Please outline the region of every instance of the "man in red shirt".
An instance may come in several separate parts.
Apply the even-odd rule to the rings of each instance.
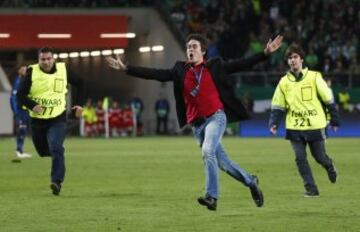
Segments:
[[[132,110],[130,105],[126,104],[125,104],[122,110],[122,120],[123,118],[122,128],[121,128],[124,135],[131,135],[132,130],[133,132],[134,122],[134,116],[135,116]]]
[[[109,125],[112,137],[113,136],[117,136],[120,134],[123,122],[123,117],[122,119],[123,113],[122,115],[122,110],[119,106],[119,104],[116,100],[112,102],[112,106],[109,110]]]
[[[105,132],[105,111],[103,107],[103,102],[100,100],[98,100],[97,105],[95,110],[97,119],[96,127],[96,131],[97,135],[103,135]]]
[[[207,49],[207,39],[199,34],[190,34],[186,40],[186,48],[187,62],[177,61],[172,69],[157,69],[125,65],[118,55],[115,59],[111,57],[106,58],[109,64],[114,69],[126,71],[127,74],[145,79],[151,79],[163,82],[168,81],[172,81],[174,85],[174,94],[176,102],[176,110],[180,127],[190,124],[198,143],[202,150],[202,156],[204,160],[206,177],[205,196],[198,198],[198,203],[205,206],[210,210],[216,210],[219,193],[218,192],[218,167],[249,188],[255,204],[260,208],[264,202],[263,194],[258,185],[258,178],[248,173],[237,164],[230,160],[224,150],[221,144],[221,140],[226,127],[227,122],[233,122],[248,119],[249,115],[241,102],[235,98],[233,88],[226,80],[229,74],[241,71],[251,67],[261,61],[265,60],[267,56],[275,51],[281,46],[282,40],[282,36],[278,36],[273,40],[270,39],[263,52],[255,55],[246,59],[238,59],[230,61],[225,61],[220,58],[216,58],[209,60],[205,60]]]

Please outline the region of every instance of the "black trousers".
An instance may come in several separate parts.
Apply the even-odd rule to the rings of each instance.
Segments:
[[[66,131],[66,122],[55,122],[50,124],[39,127],[40,126],[32,126],[32,135],[33,143],[36,149],[38,154],[42,157],[51,157],[52,161],[51,172],[51,181],[59,184],[63,182],[65,174],[65,163],[64,152],[65,150],[63,145],[65,137]]]
[[[309,145],[311,153],[314,158],[323,168],[327,169],[332,166],[332,161],[330,157],[326,154],[325,145],[325,140],[319,141],[307,141],[309,142],[301,141],[291,141],[292,147],[295,153],[296,159],[295,159],[297,166],[299,172],[303,180],[305,188],[308,190],[317,190],[317,186],[313,177],[311,169],[307,159],[306,146]]]

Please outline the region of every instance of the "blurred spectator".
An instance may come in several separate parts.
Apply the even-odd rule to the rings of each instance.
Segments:
[[[155,106],[155,111],[157,120],[156,127],[156,134],[168,134],[168,118],[170,111],[170,105],[168,100],[161,94],[159,99],[156,101]]]
[[[210,0],[207,5],[206,8],[206,20],[208,24],[213,24],[217,22],[219,18],[220,14],[220,4],[218,0]]]
[[[244,105],[248,112],[252,113],[253,112],[254,102],[249,91],[248,91],[243,95],[242,100],[242,101]]]
[[[214,33],[208,35],[209,42],[207,54],[208,59],[220,56],[220,52],[218,47],[216,34]]]
[[[335,67],[333,71],[334,75],[335,75],[337,84],[339,84],[343,87],[348,86],[348,76],[344,69],[343,65],[342,60],[338,59],[335,63]]]
[[[25,66],[20,66],[17,71],[17,75],[13,84],[13,86],[10,99],[10,105],[16,120],[16,153],[15,151],[16,158],[30,158],[31,156],[30,154],[24,153],[23,149],[24,143],[28,130],[30,120],[29,115],[27,109],[22,106],[18,104],[17,96],[16,95],[20,86],[21,78],[25,77],[27,69],[27,67]]]
[[[115,101],[112,101],[112,104],[109,110],[109,124],[110,132],[111,136],[118,136],[121,134],[122,122],[122,112],[117,101],[113,100]]]
[[[313,69],[317,69],[317,67],[319,60],[318,56],[316,55],[312,47],[309,50],[309,51],[305,57],[305,64],[306,64],[308,68]]]
[[[126,136],[131,135],[132,132],[134,128],[135,122],[136,121],[134,113],[132,110],[130,105],[126,104],[123,109],[122,112],[122,119],[121,132],[122,136]]]
[[[82,116],[84,120],[84,133],[86,137],[91,137],[95,136],[96,132],[97,118],[95,109],[93,105],[92,104],[92,100],[90,99],[88,99],[85,106],[83,108]]]
[[[357,53],[353,54],[350,65],[349,66],[349,71],[356,73],[356,74],[360,74],[360,65],[358,60],[358,56],[355,54]]]
[[[356,54],[356,46],[354,42],[350,40],[347,40],[345,44],[341,47],[342,55],[344,58],[347,64],[350,64],[354,54]]]
[[[326,73],[331,71],[332,67],[331,63],[329,58],[326,58],[323,65],[322,71]]]
[[[247,54],[247,56],[250,56],[257,53],[261,52],[263,49],[263,44],[260,40],[259,37],[256,36],[254,32],[251,32],[249,36],[250,40],[249,48]]]
[[[350,103],[350,99],[351,101],[350,95],[346,88],[343,88],[338,94],[338,102],[341,110],[345,111],[346,112],[350,112],[351,110]]]
[[[81,0],[76,1],[72,0],[0,0],[0,6],[5,7],[27,7],[36,8],[40,7],[53,8],[75,8],[79,7],[84,8],[112,7],[133,6],[153,5],[155,1],[153,0],[138,0],[134,1],[126,0]]]
[[[243,0],[233,0],[221,1],[217,0],[197,1],[178,1],[177,9],[187,9],[188,18],[184,17],[187,22],[183,23],[188,27],[181,31],[186,35],[190,30],[213,35],[218,39],[217,43],[221,56],[227,59],[244,55],[246,50],[249,54],[253,50],[257,50],[258,40],[264,42],[262,38],[267,38],[273,34],[282,33],[289,42],[298,42],[306,47],[307,61],[310,68],[323,67],[325,72],[330,71],[334,63],[340,59],[346,68],[352,63],[353,54],[360,50],[358,35],[360,31],[360,2],[352,0],[311,0],[288,1],[282,0],[270,0],[266,1],[256,0],[247,1]],[[262,71],[269,67],[273,70],[278,70],[282,64],[281,53],[277,56],[273,56],[267,65],[260,66]],[[254,33],[258,35],[254,40]],[[331,61],[325,61],[328,57]]]
[[[205,31],[205,27],[203,23],[203,18],[202,20],[203,15],[199,12],[194,13],[194,14],[189,16],[189,19],[187,23],[189,30],[190,33],[204,33]]]
[[[186,31],[187,29],[185,24],[186,20],[186,16],[184,6],[182,6],[181,2],[178,2],[176,6],[171,10],[170,16],[171,18],[174,22],[177,28],[178,28],[182,31]]]
[[[97,119],[96,126],[96,131],[97,135],[101,135],[105,134],[105,110],[103,106],[103,102],[100,100],[98,100],[97,103],[95,110]]]
[[[144,109],[144,105],[142,99],[138,97],[134,97],[130,100],[129,105],[131,106],[132,110],[135,114],[136,118],[136,123],[137,135],[142,135],[143,133],[143,124],[141,116]]]

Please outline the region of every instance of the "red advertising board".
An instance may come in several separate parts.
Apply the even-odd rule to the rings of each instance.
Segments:
[[[119,15],[0,15],[0,49],[20,49],[37,48],[45,46],[50,46],[56,48],[68,49],[69,48],[89,48],[93,49],[96,48],[100,49],[113,48],[125,48],[128,44],[128,38],[120,38],[119,33],[127,33],[128,17]],[[100,35],[105,33],[105,37]],[[116,38],[111,38],[114,34]]]

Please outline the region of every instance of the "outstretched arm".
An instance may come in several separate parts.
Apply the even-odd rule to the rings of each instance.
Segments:
[[[126,73],[127,74],[144,79],[150,79],[159,81],[163,82],[168,81],[172,81],[173,79],[172,70],[168,69],[159,69],[140,67],[130,65],[126,65],[120,57],[119,55],[118,56],[117,54],[115,58],[110,56],[106,58],[107,61],[110,67],[117,70],[121,71],[125,71]]]
[[[258,63],[267,59],[269,55],[279,49],[282,44],[283,38],[283,36],[279,35],[273,40],[271,39],[270,38],[263,52],[259,53],[247,58],[242,58],[230,61],[225,63],[225,68],[227,72],[228,73],[232,73],[248,69],[252,67],[254,65]]]
[[[277,50],[282,44],[283,36],[277,35],[275,39],[273,40],[270,38],[267,44],[265,50],[264,48],[264,53],[265,55],[269,55]]]
[[[119,55],[118,54],[114,57],[116,58],[110,57],[112,56],[106,57],[106,59],[110,67],[114,69],[122,71],[126,71],[127,69],[127,67],[121,59]]]

